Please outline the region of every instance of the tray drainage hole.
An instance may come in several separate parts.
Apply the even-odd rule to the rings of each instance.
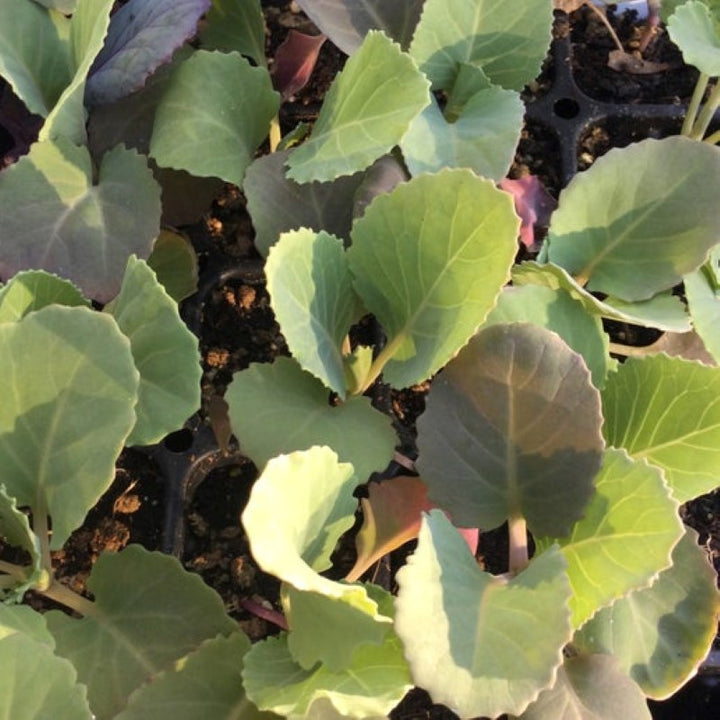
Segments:
[[[565,119],[571,119],[576,117],[580,111],[580,106],[573,98],[563,98],[556,101],[553,106],[554,113],[559,117]]]
[[[194,438],[193,432],[186,428],[171,433],[164,438],[163,443],[164,447],[169,451],[175,453],[182,453],[188,451],[192,446]]]

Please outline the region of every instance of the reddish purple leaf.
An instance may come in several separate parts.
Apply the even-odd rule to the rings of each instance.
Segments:
[[[547,226],[551,215],[557,206],[557,201],[548,194],[536,176],[529,175],[518,179],[505,178],[499,184],[500,188],[513,196],[516,211],[522,222],[520,232],[520,238],[523,244],[529,248],[533,247],[535,240],[534,226]]]
[[[282,93],[283,99],[287,99],[303,88],[309,80],[318,58],[320,49],[326,39],[326,35],[311,36],[291,29],[283,42],[277,49],[272,73],[274,88]]]

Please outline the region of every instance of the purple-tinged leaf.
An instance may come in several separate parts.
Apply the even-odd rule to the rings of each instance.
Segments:
[[[520,238],[523,244],[531,249],[535,243],[535,226],[542,226],[547,227],[552,213],[557,207],[557,202],[545,189],[537,177],[530,175],[516,179],[506,178],[500,181],[499,187],[513,196],[516,212],[521,219]]]
[[[323,34],[312,36],[291,29],[283,43],[277,48],[272,74],[274,88],[281,93],[284,99],[288,99],[304,87],[309,80],[316,63],[321,48],[327,37]]]
[[[407,49],[420,16],[424,0],[410,0],[390,2],[386,0],[298,0],[298,4],[308,16],[329,39],[346,54],[350,55],[359,47],[368,31],[374,29],[380,30],[401,45],[403,49]]]
[[[94,62],[86,88],[86,102],[91,105],[113,102],[142,87],[148,77],[156,68],[170,60],[175,50],[196,33],[198,19],[210,8],[210,0],[131,0],[112,17],[104,46]]]

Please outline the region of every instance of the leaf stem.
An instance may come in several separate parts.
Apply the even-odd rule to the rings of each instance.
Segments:
[[[657,353],[657,349],[653,345],[643,346],[631,346],[613,342],[609,342],[609,352],[613,354],[620,355],[627,357],[645,357],[651,354]]]
[[[529,562],[528,554],[527,529],[525,518],[521,516],[509,517],[508,523],[509,539],[509,571],[511,575],[515,575],[526,567]]]
[[[4,573],[10,576],[19,580],[24,580],[26,576],[25,571],[25,567],[19,565],[15,565],[6,561],[0,560],[0,572]]]
[[[702,141],[712,145],[720,143],[720,129],[707,137]]]
[[[361,395],[372,385],[382,372],[384,367],[397,351],[402,341],[402,333],[387,343],[373,361],[364,382],[359,387],[354,394]]]
[[[53,578],[49,587],[41,592],[41,594],[59,603],[85,617],[98,616],[97,607],[94,602],[84,597],[70,588]]]
[[[683,136],[691,137],[692,129],[697,117],[699,109],[709,81],[709,77],[706,73],[701,73],[695,86],[691,100],[688,106],[681,130]]]
[[[696,121],[693,126],[691,133],[691,138],[699,140],[702,140],[712,121],[715,112],[720,105],[720,82],[716,82],[709,96],[707,101],[700,112]]]
[[[36,501],[32,508],[32,519],[33,531],[38,538],[40,546],[41,556],[41,567],[52,577],[52,564],[49,543],[50,532],[48,522],[47,508],[44,496],[41,489],[36,496]]]

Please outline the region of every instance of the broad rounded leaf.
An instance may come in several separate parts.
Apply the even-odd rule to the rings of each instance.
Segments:
[[[198,260],[190,240],[180,233],[163,229],[160,233],[154,243],[152,252],[147,261],[168,294],[178,303],[195,293],[198,285]]]
[[[258,147],[267,136],[270,122],[279,107],[279,96],[272,88],[268,71],[262,67],[252,67],[248,61],[236,52],[226,54],[219,52],[198,51],[174,71],[167,90],[157,108],[149,152],[160,166],[186,170],[190,173],[202,177],[216,177],[241,186],[245,171]]]
[[[206,641],[195,651],[182,660],[175,669],[166,671],[155,676],[150,683],[142,686],[131,695],[126,709],[117,716],[116,720],[197,720],[200,716],[215,719],[260,720],[274,717],[259,711],[247,698],[242,685],[243,660],[251,644],[243,633],[235,632],[227,637],[219,637]]]
[[[478,333],[434,382],[427,400],[427,409],[418,422],[418,469],[428,487],[430,499],[449,512],[455,523],[462,527],[495,528],[512,516],[526,518],[529,530],[536,535],[565,535],[581,515],[593,491],[593,480],[600,467],[603,447],[599,392],[592,386],[585,362],[553,333],[539,327],[520,323],[489,326]]]
[[[613,656],[597,654],[567,658],[559,670],[555,686],[542,692],[538,699],[520,716],[520,720],[622,720],[652,720],[643,691],[619,668],[617,660]]]
[[[684,277],[684,288],[693,325],[703,344],[716,363],[720,363],[720,320],[720,291],[716,286],[710,270],[704,267]]]
[[[392,456],[397,439],[389,417],[372,408],[369,399],[364,397],[352,397],[338,407],[331,407],[328,402],[328,391],[320,381],[303,371],[296,362],[288,358],[277,358],[273,364],[253,364],[246,370],[235,374],[226,394],[232,427],[245,454],[261,469],[269,459],[281,453],[307,449],[314,445],[326,445],[332,448],[344,462],[350,462],[355,469],[359,482],[364,482],[372,472],[384,470]]]
[[[198,20],[210,8],[210,0],[130,0],[113,14],[102,50],[95,59],[87,81],[85,100],[89,105],[113,102],[143,87],[147,78],[157,67],[170,60],[174,51],[195,34]]]
[[[298,0],[298,4],[323,33],[346,54],[351,55],[359,48],[366,34],[371,30],[381,30],[405,49],[408,45],[420,16],[423,0],[405,0],[388,2],[388,0],[364,0],[360,2],[353,0]]]
[[[551,685],[562,662],[562,649],[571,635],[568,602],[571,592],[565,573],[565,561],[557,548],[552,548],[534,559],[525,570],[509,580],[481,571],[463,539],[442,512],[435,510],[423,519],[417,550],[397,575],[400,591],[397,599],[395,628],[403,643],[415,683],[429,692],[434,702],[443,703],[462,717],[488,716],[495,717],[503,713],[520,714],[543,689]]]
[[[568,563],[567,573],[574,592],[570,605],[573,614],[573,625],[576,629],[593,616],[597,610],[619,597],[650,584],[671,562],[671,552],[682,536],[683,526],[678,514],[678,503],[671,499],[661,471],[643,461],[632,461],[623,450],[608,449],[605,453],[603,465],[596,479],[596,491],[585,509],[584,517],[574,525],[568,537],[538,541],[539,548],[558,542]]]
[[[114,463],[135,421],[134,406],[137,400],[138,376],[130,351],[130,344],[113,319],[83,307],[50,306],[32,313],[16,323],[0,324],[0,361],[7,383],[13,390],[0,405],[0,479],[20,505],[30,506],[34,512],[47,512],[52,518],[52,549],[60,548],[114,478]]]
[[[703,73],[709,76],[720,76],[720,39],[717,22],[704,2],[691,1],[678,7],[668,21],[668,32],[673,42],[681,49],[684,61],[688,64],[696,67]]]
[[[125,442],[129,445],[145,445],[158,442],[167,434],[179,428],[200,407],[200,382],[202,374],[197,339],[180,318],[176,302],[168,295],[146,263],[131,255],[119,295],[105,310],[115,318],[120,329],[130,340],[132,354],[141,378],[136,409],[137,420],[132,432]]]
[[[604,332],[600,318],[585,311],[582,304],[561,288],[555,290],[537,285],[506,287],[498,298],[498,303],[486,319],[485,326],[501,323],[520,322],[529,322],[557,333],[568,346],[583,357],[591,372],[593,384],[598,388],[602,388],[608,373],[617,364],[609,357],[608,346],[608,337]]]
[[[385,381],[396,387],[407,387],[425,380],[446,364],[468,340],[485,318],[507,280],[516,250],[516,240],[519,223],[510,197],[496,188],[491,181],[479,178],[468,170],[458,169],[419,177],[396,187],[391,193],[377,197],[354,225],[348,259],[356,290],[366,307],[381,323],[389,341],[381,353],[387,361],[383,370]]]
[[[513,160],[523,125],[524,106],[516,92],[497,87],[491,87],[475,93],[463,108],[458,118],[453,122],[448,122],[435,100],[415,119],[400,143],[407,166],[413,176],[426,172],[436,172],[446,167],[468,167],[477,174],[498,181],[504,178]]]
[[[95,599],[95,612],[79,620],[56,610],[46,614],[48,626],[56,641],[58,654],[71,660],[78,672],[79,680],[87,686],[91,707],[98,720],[113,718],[124,707],[131,692],[176,661],[184,657],[208,639],[237,632],[237,624],[227,616],[221,598],[196,575],[185,571],[177,559],[157,552],[151,552],[132,544],[118,554],[102,554],[94,566],[87,584]]]
[[[720,612],[720,594],[716,587],[716,575],[705,550],[697,545],[697,532],[686,528],[685,535],[673,550],[673,565],[662,573],[651,587],[639,591],[617,601],[610,607],[602,610],[583,627],[573,640],[582,649],[589,652],[611,653],[619,659],[622,669],[639,684],[647,695],[655,699],[664,699],[671,695],[694,675],[711,648],[717,631],[717,619]]]
[[[716,201],[715,186],[706,179],[720,176],[720,149],[678,135],[660,140],[648,139],[621,149],[613,149],[585,171],[577,175],[560,195],[558,208],[552,217],[548,238],[548,259],[566,270],[591,291],[598,291],[628,301],[644,300],[679,283],[684,275],[693,271],[703,264],[720,231],[720,205]]]
[[[480,67],[494,84],[519,91],[538,74],[550,44],[552,21],[552,3],[545,0],[523,0],[522,4],[501,0],[426,0],[410,49],[420,68],[431,79],[433,89],[450,89],[454,83],[460,63],[466,63]]]
[[[98,182],[94,183],[90,155],[87,148],[74,145],[65,138],[33,144],[29,154],[0,174],[0,207],[13,209],[5,214],[0,231],[0,274],[7,277],[25,269],[42,269],[70,280],[87,296],[105,303],[118,293],[129,254],[148,257],[159,229],[160,213],[160,188],[154,180],[144,157],[119,145],[104,155],[100,165]]]
[[[47,627],[44,615],[35,611],[28,605],[16,605],[0,604],[0,640],[16,633],[23,634],[31,639],[52,649],[55,647],[55,642]]]
[[[322,230],[348,241],[353,217],[353,199],[364,178],[362,173],[341,177],[329,182],[314,182],[299,184],[285,176],[285,165],[289,156],[289,151],[281,151],[258,157],[248,168],[245,176],[243,188],[256,232],[254,245],[264,257],[283,232],[304,227],[318,231]]]
[[[16,633],[6,637],[0,637],[0,665],[4,669],[0,676],[0,716],[14,720],[37,720],[41,718],[52,718],[56,720],[92,720],[93,716],[88,706],[85,687],[77,682],[77,674],[72,664],[67,660],[54,655],[51,649],[23,634]]]
[[[589,314],[645,327],[650,327],[669,332],[688,332],[691,328],[690,321],[682,300],[670,292],[657,294],[649,300],[629,303],[608,297],[604,301],[600,301],[583,288],[562,268],[551,263],[544,264],[528,261],[514,267],[512,277],[514,285],[541,285],[555,290],[561,288],[568,292],[574,299],[579,301]]]
[[[201,46],[208,50],[236,51],[253,59],[257,65],[266,65],[265,50],[265,24],[260,0],[212,0],[212,6],[200,31]]]
[[[349,60],[330,88],[309,139],[290,154],[288,177],[300,183],[311,181],[327,181],[362,170],[399,143],[412,121],[430,101],[428,91],[429,84],[411,58],[381,32],[371,30],[366,37],[360,49]]]
[[[663,469],[674,497],[682,503],[715,489],[720,483],[720,368],[659,354],[639,359],[630,357],[608,380],[602,394],[605,422],[602,430],[609,445],[625,448],[632,457],[645,459]]]
[[[74,285],[68,281],[43,271],[30,270],[17,273],[7,284],[0,289],[0,322],[16,322],[29,313],[52,304],[68,306],[89,306],[90,303]]]
[[[342,347],[352,322],[359,316],[359,303],[353,290],[342,241],[324,232],[316,233],[305,228],[294,232],[284,233],[269,253],[265,269],[273,310],[293,356],[304,370],[308,371],[337,393],[341,399],[345,399],[345,376]]]
[[[386,717],[412,686],[402,646],[395,634],[390,631],[382,645],[367,644],[359,648],[350,667],[340,672],[333,672],[321,664],[310,670],[304,670],[297,665],[289,651],[287,635],[269,638],[254,645],[245,657],[243,679],[247,694],[260,709],[270,710],[285,717],[298,718],[316,718],[324,720],[341,720],[349,717],[379,720]]]

